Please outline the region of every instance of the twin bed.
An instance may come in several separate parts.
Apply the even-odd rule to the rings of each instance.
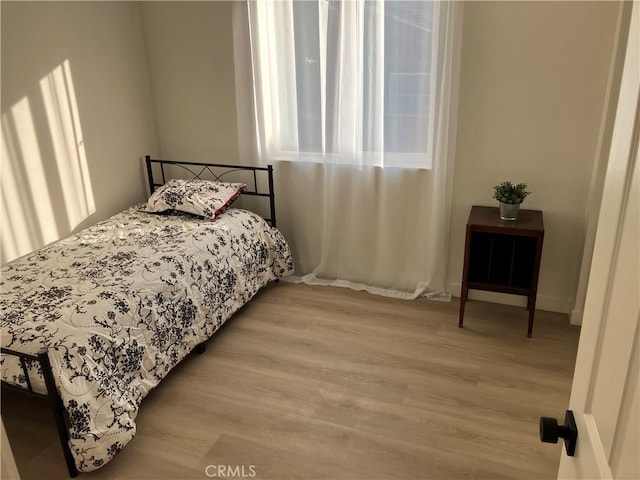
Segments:
[[[70,475],[95,470],[110,461],[135,435],[135,419],[142,400],[187,354],[198,348],[265,285],[293,272],[290,248],[276,227],[272,167],[246,167],[146,159],[151,196],[148,203],[134,206],[79,233],[3,266],[0,282],[1,370],[2,385],[49,397]],[[263,217],[231,205],[239,195],[268,198],[268,214]]]

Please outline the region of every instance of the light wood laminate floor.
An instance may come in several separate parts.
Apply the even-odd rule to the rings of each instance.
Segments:
[[[568,325],[567,316],[538,310],[532,339],[526,339],[526,309],[474,301],[468,303],[463,330],[457,327],[458,302],[404,301],[344,289],[279,283],[266,288],[208,343],[205,354],[188,356],[144,401],[137,419],[137,435],[114,460],[96,472],[81,474],[80,479],[205,479],[215,473],[220,478],[309,479],[555,479],[562,446],[539,443],[538,424],[539,416],[565,417],[580,329]],[[13,392],[4,392],[2,416],[23,479],[68,478],[47,402]]]

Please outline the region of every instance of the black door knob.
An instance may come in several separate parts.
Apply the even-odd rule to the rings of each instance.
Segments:
[[[571,410],[567,410],[565,417],[565,425],[558,425],[558,421],[554,418],[546,417],[540,417],[540,441],[547,443],[557,443],[559,438],[564,438],[565,448],[568,456],[574,456],[578,432],[573,413]]]

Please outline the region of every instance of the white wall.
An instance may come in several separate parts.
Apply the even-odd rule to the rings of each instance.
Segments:
[[[463,259],[465,227],[470,207],[475,204],[494,205],[492,186],[503,180],[528,183],[532,193],[521,207],[544,211],[545,235],[538,294],[537,308],[567,312],[573,307],[586,231],[586,213],[594,161],[598,154],[597,147],[616,26],[618,7],[617,2],[468,2],[465,6],[456,159],[448,279],[452,293],[459,294]],[[478,292],[470,298],[490,298],[524,305],[524,298]]]
[[[586,230],[586,207],[589,193],[616,25],[617,2],[468,2],[465,6],[457,152],[448,276],[448,284],[454,294],[459,295],[466,219],[472,204],[493,205],[492,186],[504,179],[527,182],[533,192],[523,207],[544,210],[546,233],[539,287],[538,308],[569,312],[574,303]],[[232,157],[237,153],[231,2],[175,3],[151,2],[143,4],[145,35],[150,61],[161,153],[180,158],[204,159]],[[522,298],[487,294],[494,300],[522,304]],[[471,298],[486,298],[478,291]]]
[[[2,202],[2,263],[103,219],[146,197],[142,156],[147,153],[156,154],[157,147],[146,57],[142,35],[139,4],[124,2],[1,2],[1,17]]]
[[[614,45],[608,80],[607,91],[605,98],[606,114],[602,116],[595,160],[591,178],[590,193],[586,211],[587,224],[585,241],[575,302],[571,315],[571,323],[577,325],[582,324],[583,311],[585,304],[588,283],[600,208],[615,119],[617,112],[617,100],[619,96],[628,34],[630,22],[631,1],[620,5],[617,34],[618,41]]]
[[[179,160],[199,161],[236,162],[238,157],[237,123],[236,116],[233,37],[231,2],[143,2],[141,6],[145,40],[148,56],[160,152],[163,158]]]
[[[459,294],[465,223],[472,204],[493,205],[492,186],[503,179],[527,182],[533,192],[523,207],[544,210],[546,231],[538,299],[539,308],[568,312],[574,302],[586,229],[586,208],[590,188],[616,23],[617,4],[613,2],[469,2],[465,4],[460,101],[448,283],[454,294]],[[79,225],[90,223],[140,198],[144,187],[138,157],[155,148],[152,121],[152,105],[147,81],[150,76],[160,156],[176,159],[234,161],[238,158],[237,122],[231,2],[144,2],[140,5],[129,3],[2,3],[2,113],[26,95],[38,99],[38,81],[68,57],[70,61],[98,212]],[[46,171],[50,171],[51,145],[43,147]],[[46,133],[42,106],[36,124]],[[497,300],[521,302],[520,298],[500,296]],[[57,219],[60,233],[66,231],[64,221]]]

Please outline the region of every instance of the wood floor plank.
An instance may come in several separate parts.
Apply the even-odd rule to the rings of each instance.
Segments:
[[[100,470],[82,475],[86,479],[161,479],[206,478],[205,469],[222,468],[231,473],[254,473],[253,479],[514,479],[555,478],[562,447],[538,442],[538,416],[562,416],[568,404],[579,333],[563,315],[538,310],[533,339],[526,338],[526,311],[521,308],[469,301],[463,330],[457,327],[458,304],[419,299],[411,302],[337,288],[282,283],[265,288],[208,342],[205,354],[188,356],[144,401],[137,419],[138,435],[114,460]],[[3,420],[23,479],[66,478],[66,471],[47,403],[7,391],[2,400]]]

